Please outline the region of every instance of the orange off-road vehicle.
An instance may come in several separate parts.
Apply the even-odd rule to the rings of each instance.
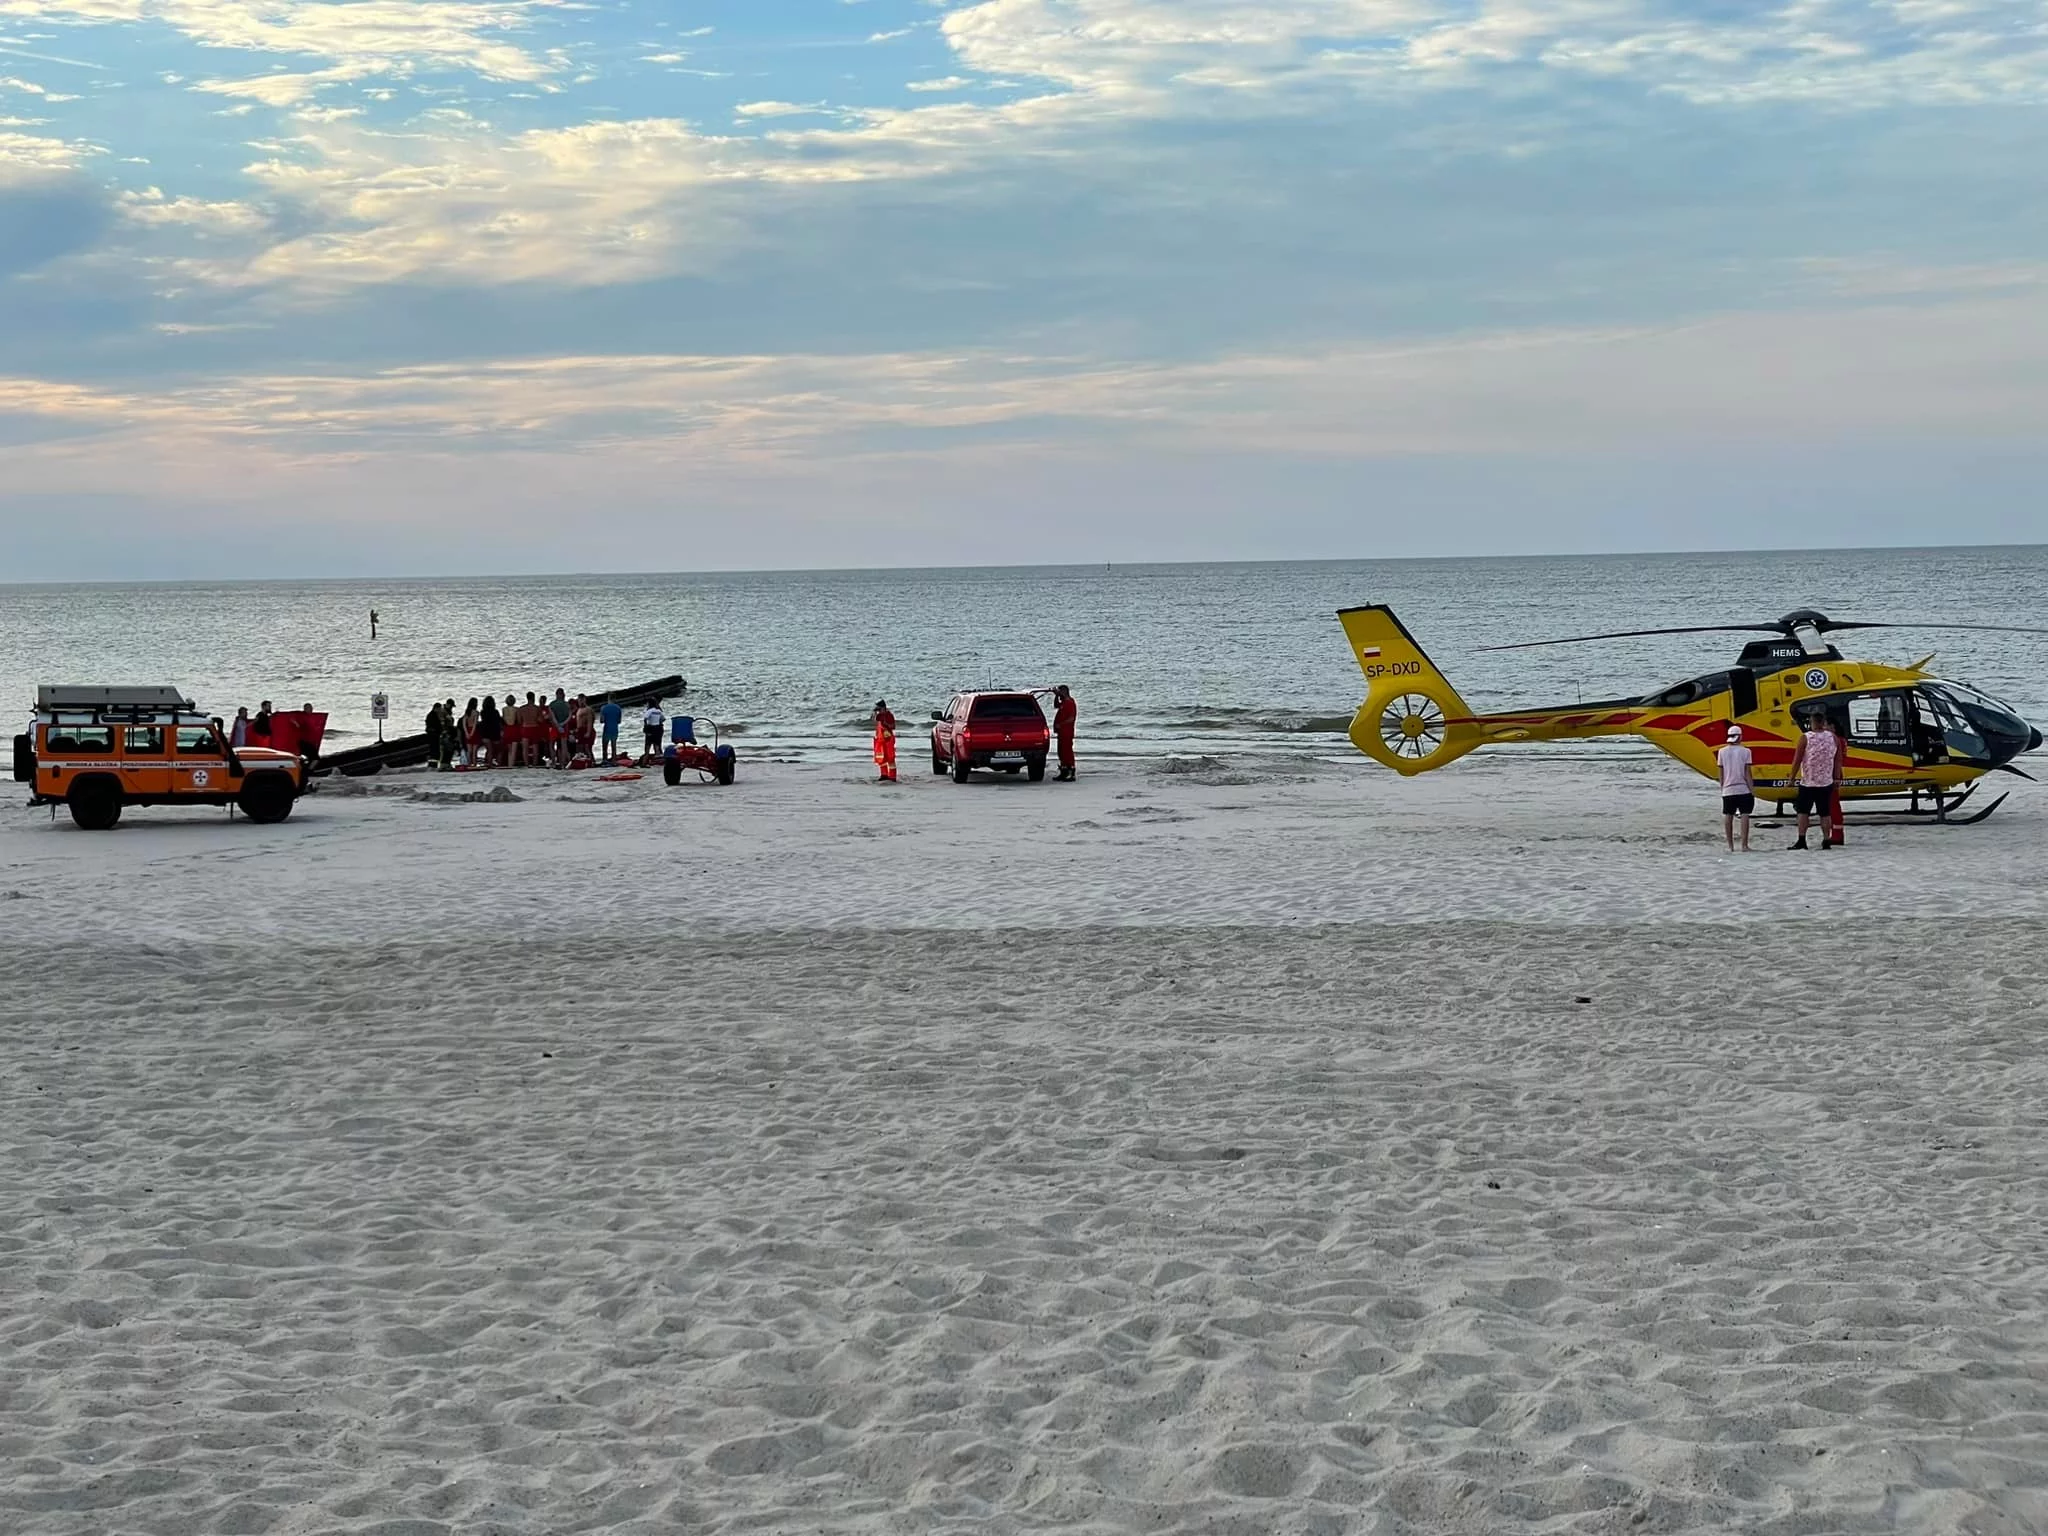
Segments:
[[[268,747],[232,747],[219,721],[200,713],[177,689],[166,687],[40,687],[32,730],[14,738],[13,778],[32,785],[30,805],[65,805],[80,829],[101,830],[114,827],[127,805],[200,804],[236,807],[255,823],[281,822],[289,816],[303,787],[304,767],[297,754]]]

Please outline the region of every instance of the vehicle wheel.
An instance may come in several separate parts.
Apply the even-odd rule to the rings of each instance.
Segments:
[[[118,785],[101,780],[89,780],[73,786],[67,797],[67,806],[75,824],[82,830],[107,830],[115,826],[121,816],[123,795]]]
[[[942,776],[948,771],[946,761],[934,746],[932,753],[932,773],[936,776]]]
[[[679,759],[673,758],[664,758],[662,769],[663,783],[671,788],[677,786],[681,783],[682,765]]]
[[[267,773],[253,776],[245,783],[237,799],[238,806],[248,819],[259,824],[273,824],[283,822],[292,812],[295,796],[290,780],[281,774]]]
[[[955,783],[967,783],[971,769],[968,760],[963,757],[955,756],[951,762],[951,775]]]
[[[719,785],[727,787],[733,784],[736,776],[736,754],[731,747],[720,747],[716,754],[716,763],[715,776]]]
[[[1040,782],[1044,779],[1046,770],[1046,758],[1041,754],[1027,757],[1026,766],[1028,777],[1031,782]]]

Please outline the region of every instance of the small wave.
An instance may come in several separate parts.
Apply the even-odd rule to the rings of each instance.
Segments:
[[[1350,715],[1303,715],[1291,714],[1255,715],[1244,712],[1219,711],[1211,715],[1165,722],[1162,729],[1175,732],[1207,732],[1244,731],[1285,734],[1343,734],[1348,731],[1352,719]]]

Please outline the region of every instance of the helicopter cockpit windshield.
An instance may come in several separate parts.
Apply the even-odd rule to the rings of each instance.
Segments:
[[[1919,685],[1923,711],[1938,725],[1951,757],[1998,763],[2030,749],[2039,740],[2032,728],[2004,707],[1968,686],[1943,680]]]

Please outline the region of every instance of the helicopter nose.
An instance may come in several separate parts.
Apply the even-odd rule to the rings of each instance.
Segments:
[[[2043,744],[2043,735],[2039,728],[2032,728],[2030,741],[2027,750],[2031,752],[2040,749]]]

